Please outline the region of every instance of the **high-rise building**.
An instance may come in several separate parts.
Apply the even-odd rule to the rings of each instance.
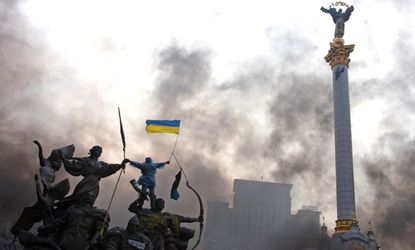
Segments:
[[[228,202],[218,201],[208,201],[206,229],[203,242],[203,250],[209,250],[254,249],[261,250],[270,249],[270,246],[289,245],[299,244],[297,243],[314,245],[315,242],[308,236],[301,241],[297,240],[302,237],[296,237],[303,232],[303,236],[310,235],[314,235],[313,239],[318,239],[319,227],[319,216],[320,212],[315,207],[305,206],[294,215],[291,215],[291,198],[290,193],[292,188],[291,184],[264,182],[236,179],[234,182],[234,188],[233,207],[230,209]]]

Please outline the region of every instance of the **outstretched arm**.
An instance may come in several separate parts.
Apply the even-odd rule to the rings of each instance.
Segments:
[[[167,162],[155,163],[156,168],[160,168],[164,166],[165,165],[170,163],[170,161],[165,161]]]
[[[194,218],[179,216],[179,218],[180,222],[187,223],[202,222],[204,221],[202,220],[204,220],[202,216],[196,217],[198,218]]]
[[[329,10],[323,7],[321,7],[320,10],[326,13],[330,13]]]
[[[99,168],[98,173],[99,177],[104,178],[109,176],[115,173],[122,168],[125,167],[125,163],[119,164],[109,164],[101,161],[99,162],[101,167]]]
[[[130,161],[130,165],[141,170],[143,166],[142,164],[136,161]]]

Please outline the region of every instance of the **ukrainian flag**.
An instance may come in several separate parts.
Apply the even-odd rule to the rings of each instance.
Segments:
[[[180,120],[146,120],[146,131],[149,133],[172,133],[179,134]]]

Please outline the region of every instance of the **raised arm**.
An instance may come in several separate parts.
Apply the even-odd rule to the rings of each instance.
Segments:
[[[170,161],[165,161],[167,162],[155,163],[154,163],[156,168],[160,168],[164,166],[165,165],[170,163]]]
[[[346,21],[350,18],[351,14],[352,13],[354,9],[353,5],[352,5],[346,9],[344,16],[345,21]]]
[[[36,140],[35,140],[32,142],[38,146],[38,151],[39,163],[41,167],[44,167],[46,165],[45,160],[45,158],[43,156],[43,150],[41,144]]]
[[[330,13],[329,10],[323,7],[321,7],[320,10],[326,13]]]

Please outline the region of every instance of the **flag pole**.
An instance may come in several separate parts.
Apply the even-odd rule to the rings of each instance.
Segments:
[[[188,179],[185,172],[184,171],[175,154],[173,152],[172,155],[174,158],[176,162],[183,174],[185,178],[186,182],[188,182]]]
[[[125,169],[124,169],[120,171],[116,184],[111,197],[104,220],[104,224],[102,226],[100,231],[100,235],[103,236],[105,222],[109,214],[109,211],[112,204],[113,199],[115,195],[122,173],[125,172]],[[123,160],[125,160],[126,152],[125,147],[126,149],[125,137],[121,117],[120,108],[118,107],[119,120],[120,124],[120,132],[123,145]]]
[[[171,153],[169,159],[170,162],[171,160],[172,156],[173,157],[176,146],[178,141],[179,135],[179,133],[177,133],[176,139]]]

